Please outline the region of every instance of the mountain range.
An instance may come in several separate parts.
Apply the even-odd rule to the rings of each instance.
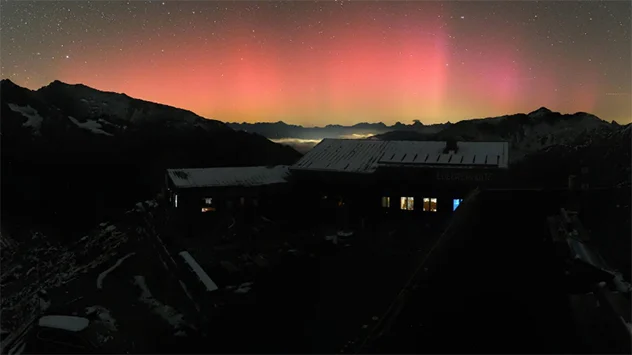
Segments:
[[[448,123],[426,125],[416,119],[413,124],[397,123],[391,126],[381,123],[359,123],[351,126],[329,125],[322,127],[306,127],[288,124],[282,121],[273,123],[228,123],[229,126],[235,129],[259,134],[276,141],[294,146],[298,150],[307,150],[323,138],[367,138],[385,140],[444,140],[449,138],[467,141],[509,141],[512,149],[511,160],[518,160],[531,153],[553,145],[570,142],[581,136],[594,131],[612,132],[622,127],[615,122],[609,123],[589,113],[579,112],[572,114],[562,114],[542,107],[532,112],[493,117],[464,120],[456,123]]]
[[[256,133],[274,140],[292,139],[303,140],[320,140],[324,138],[351,138],[366,137],[394,131],[409,131],[432,134],[437,133],[451,125],[450,123],[440,124],[426,125],[415,119],[414,123],[409,125],[398,122],[391,126],[389,126],[381,122],[377,123],[359,123],[351,126],[333,125],[327,125],[323,127],[305,127],[298,125],[288,124],[282,121],[271,123],[227,123],[232,129]]]
[[[324,138],[339,137],[393,140],[428,140],[509,141],[512,183],[527,186],[566,186],[569,174],[577,174],[584,166],[590,166],[592,173],[583,177],[594,186],[630,185],[630,127],[604,121],[588,113],[561,114],[542,107],[532,112],[424,126],[419,120],[409,125],[398,123],[389,127],[383,123],[361,123],[351,126],[330,125],[310,128],[278,122],[274,123],[226,123],[201,117],[189,111],[132,98],[124,94],[100,91],[80,84],[72,85],[56,81],[37,90],[23,88],[8,80],[2,80],[1,84],[2,192],[3,220],[10,217],[12,222],[23,220],[27,226],[32,218],[47,225],[88,226],[138,201],[152,198],[160,189],[165,168],[291,164],[302,155],[290,147],[274,143],[269,140],[298,139],[313,140],[313,144]]]
[[[630,185],[630,153],[631,149],[630,124],[620,125],[615,122],[607,122],[592,114],[583,112],[564,114],[541,107],[529,113],[520,113],[495,117],[469,119],[453,123],[425,125],[418,120],[409,125],[398,123],[389,127],[383,123],[361,123],[351,126],[330,125],[323,127],[305,127],[278,122],[274,123],[228,123],[235,129],[257,133],[279,142],[290,145],[301,151],[307,151],[324,138],[348,138],[390,140],[445,140],[452,139],[460,141],[509,141],[512,183],[527,186],[566,186],[570,174],[578,174],[582,167],[590,166],[602,173],[583,176],[596,186]]]
[[[124,94],[105,92],[82,85],[72,85],[56,81],[37,90],[30,90],[19,86],[8,80],[1,80],[1,136],[2,220],[14,223],[22,220],[26,226],[38,222],[53,226],[89,226],[139,201],[151,198],[161,189],[165,168],[292,164],[301,155],[290,147],[279,145],[259,135],[234,130],[222,122],[203,118],[189,111],[132,98]]]

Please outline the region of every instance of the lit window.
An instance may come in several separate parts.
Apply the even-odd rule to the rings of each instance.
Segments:
[[[385,208],[390,208],[390,197],[382,197],[382,207]]]
[[[400,202],[400,206],[401,210],[414,210],[414,198],[412,197],[401,197]]]
[[[204,203],[207,205],[212,205],[212,198],[204,198]]]
[[[436,212],[437,210],[437,198],[424,198],[423,201],[423,211],[428,212]]]
[[[202,213],[215,211],[216,209],[212,207],[202,207],[201,211]]]
[[[463,200],[464,199],[453,199],[453,211],[455,211]]]
[[[178,196],[176,193],[174,196],[174,207],[176,207],[177,209],[178,205]]]

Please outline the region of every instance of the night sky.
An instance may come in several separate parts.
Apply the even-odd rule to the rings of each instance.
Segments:
[[[1,76],[34,90],[56,79],[71,83],[81,83],[106,91],[123,92],[131,96],[191,110],[203,116],[224,121],[282,121],[305,125],[350,124],[360,122],[410,123],[414,119],[432,123],[531,111],[543,106],[565,113],[587,111],[609,121],[631,122],[631,2],[563,1],[442,2],[348,1],[306,2],[116,1],[1,1]]]

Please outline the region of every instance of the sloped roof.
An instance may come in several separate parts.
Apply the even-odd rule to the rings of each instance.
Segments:
[[[440,166],[448,166],[452,168],[479,167],[487,167],[508,168],[508,142],[458,142],[458,151],[444,154],[445,141],[388,141],[366,140],[332,139],[324,139],[290,168],[294,170],[314,170],[365,173],[371,173],[381,166],[396,166],[400,165],[421,167]]]
[[[183,188],[206,187],[256,186],[285,183],[289,174],[288,166],[282,165],[278,166],[230,167],[203,168],[195,169],[168,169],[167,172],[169,177],[177,188]]]
[[[290,168],[300,170],[323,170],[340,171],[362,173],[370,173],[374,171],[378,160],[382,155],[388,143],[387,141],[360,140],[328,139],[324,139]]]

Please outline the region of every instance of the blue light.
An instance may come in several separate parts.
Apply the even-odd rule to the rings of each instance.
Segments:
[[[455,211],[458,207],[462,201],[462,199],[453,199],[453,211]]]

